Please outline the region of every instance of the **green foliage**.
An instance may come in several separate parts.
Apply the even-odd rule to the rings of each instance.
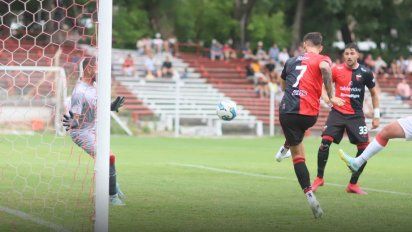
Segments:
[[[196,41],[204,41],[207,45],[214,38],[224,43],[228,38],[232,38],[236,35],[238,24],[232,17],[233,2],[229,1],[209,0],[200,0],[196,1],[186,0],[181,0],[179,3],[179,7],[176,13],[176,34],[181,41],[187,41],[191,40]]]
[[[147,12],[139,9],[130,9],[122,6],[114,13],[113,28],[113,32],[114,46],[122,48],[135,48],[135,44],[137,39],[145,36],[150,36],[154,33],[150,27]]]
[[[283,47],[288,47],[290,44],[290,40],[291,36],[290,32],[285,25],[284,20],[284,16],[283,12],[279,12],[270,15],[266,14],[256,14],[253,16],[248,28],[252,44],[254,45],[258,41],[263,41],[267,47],[271,46],[274,42],[278,44],[278,46]]]

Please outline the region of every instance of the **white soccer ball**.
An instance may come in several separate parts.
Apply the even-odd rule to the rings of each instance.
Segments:
[[[218,117],[223,120],[228,121],[233,120],[236,116],[237,114],[236,103],[232,101],[226,100],[222,100],[217,106],[217,111],[216,109],[217,115]]]

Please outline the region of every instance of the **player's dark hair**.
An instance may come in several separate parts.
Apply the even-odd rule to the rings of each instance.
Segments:
[[[359,52],[359,48],[356,43],[350,43],[346,44],[346,45],[344,50],[349,49],[353,49],[357,51],[358,52]]]
[[[323,39],[322,34],[319,32],[309,32],[311,33],[307,33],[303,38],[303,42],[309,42],[315,46],[319,46],[322,45]]]

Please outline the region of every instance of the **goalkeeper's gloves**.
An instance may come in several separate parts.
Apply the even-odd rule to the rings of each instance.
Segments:
[[[113,111],[114,111],[118,112],[119,108],[123,106],[124,105],[125,97],[121,96],[122,97],[118,96],[111,104],[110,110]]]
[[[64,126],[66,130],[67,131],[71,129],[75,129],[79,127],[79,122],[78,120],[74,118],[73,112],[69,111],[69,115],[63,115],[63,119],[62,121]]]

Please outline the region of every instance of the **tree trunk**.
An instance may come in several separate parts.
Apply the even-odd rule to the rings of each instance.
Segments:
[[[292,52],[296,50],[300,44],[301,38],[302,19],[304,14],[304,10],[305,0],[298,0],[297,2],[295,15],[294,18],[294,22],[292,26],[292,46],[291,48]]]
[[[340,30],[342,35],[342,38],[345,44],[351,43],[353,42],[351,34],[351,32],[347,23],[346,22],[341,26]]]
[[[247,29],[250,20],[250,16],[252,12],[252,10],[257,0],[236,0],[235,3],[234,17],[239,23],[240,34],[239,37],[239,41],[235,42],[238,48],[243,48],[248,38]]]
[[[347,44],[353,42],[351,32],[349,27],[346,13],[345,13],[343,9],[342,11],[337,14],[337,17],[340,22],[342,22],[340,29],[341,35],[342,35],[342,39],[346,45]]]

